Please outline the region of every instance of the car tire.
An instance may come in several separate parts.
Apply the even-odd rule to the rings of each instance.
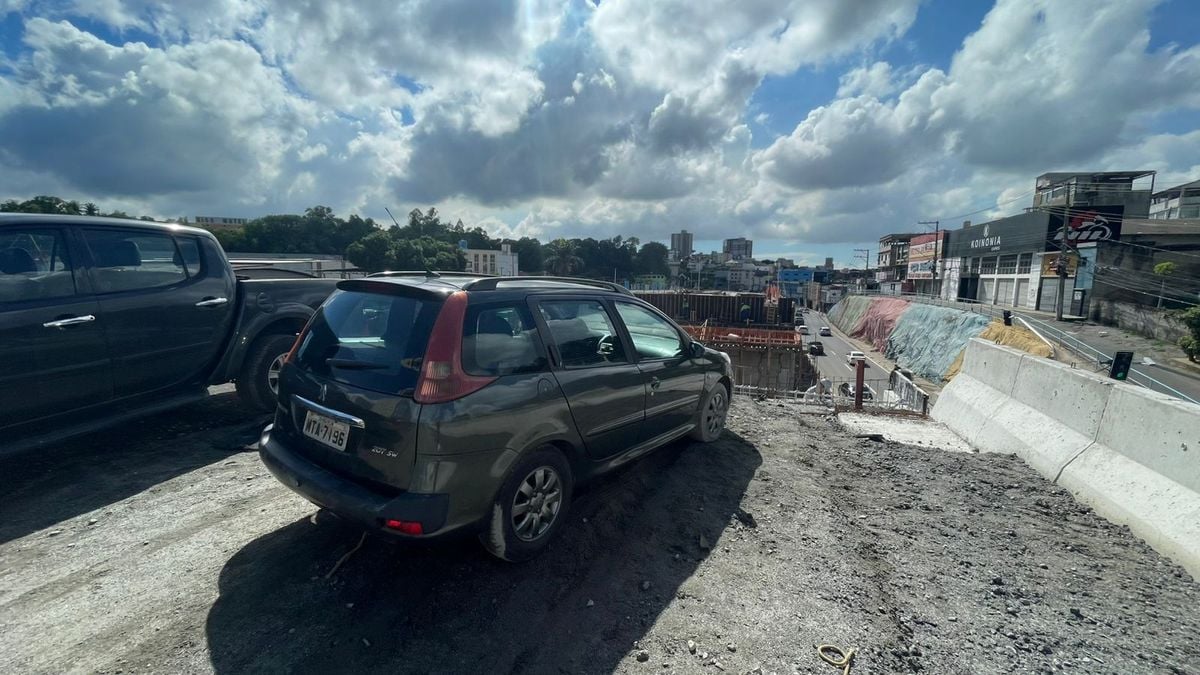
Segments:
[[[550,446],[544,446],[521,457],[512,468],[496,496],[485,529],[479,536],[481,543],[492,555],[509,562],[521,562],[531,559],[543,551],[563,526],[573,493],[573,474],[569,463],[559,450]]]
[[[724,431],[725,421],[730,401],[729,389],[723,384],[718,383],[701,398],[701,403],[697,413],[696,424],[689,436],[695,440],[706,443],[712,442],[718,439]]]
[[[276,403],[276,391],[279,368],[282,364],[282,359],[290,350],[296,336],[274,334],[260,337],[253,343],[244,362],[236,384],[236,389],[239,396],[248,407],[265,412],[275,411]]]

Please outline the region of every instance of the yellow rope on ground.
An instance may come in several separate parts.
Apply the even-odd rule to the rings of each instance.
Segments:
[[[845,651],[834,645],[823,644],[816,647],[820,658],[829,664],[842,669],[842,675],[849,675],[855,651],[852,649]]]

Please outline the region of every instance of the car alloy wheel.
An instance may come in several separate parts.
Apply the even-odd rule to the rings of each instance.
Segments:
[[[704,414],[704,425],[709,435],[714,437],[720,434],[724,426],[727,409],[727,401],[724,389],[719,387],[709,398]]]
[[[547,532],[557,518],[563,503],[562,482],[556,470],[549,466],[542,466],[533,470],[523,479],[514,497],[511,512],[513,531],[520,540],[533,542]]]

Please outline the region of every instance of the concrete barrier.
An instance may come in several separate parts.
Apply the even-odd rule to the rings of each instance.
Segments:
[[[968,343],[962,371],[942,392],[932,414],[980,451],[1016,453],[1040,473],[1058,483],[1105,518],[1127,526],[1157,550],[1184,566],[1195,578],[1200,579],[1200,407],[1009,348],[974,339]]]

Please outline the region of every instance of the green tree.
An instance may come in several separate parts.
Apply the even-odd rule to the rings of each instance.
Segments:
[[[395,243],[393,237],[388,233],[382,230],[377,230],[351,244],[346,250],[346,258],[356,266],[369,272],[377,272],[390,268],[395,262]]]
[[[554,274],[560,276],[569,276],[578,269],[583,267],[585,261],[577,253],[579,246],[576,241],[559,238],[547,244],[545,248],[546,252],[545,267]]]
[[[517,240],[504,240],[511,246],[511,250],[518,255],[518,260],[520,271],[530,274],[541,274],[544,268],[543,259],[543,245],[535,238],[523,237]]]
[[[1179,314],[1179,318],[1191,334],[1180,338],[1179,345],[1191,361],[1196,362],[1200,362],[1200,306],[1194,306]]]
[[[1163,304],[1163,295],[1165,291],[1165,286],[1167,278],[1175,273],[1177,268],[1176,263],[1169,261],[1164,261],[1155,265],[1153,269],[1154,274],[1161,277],[1160,290],[1157,307],[1161,308]]]
[[[86,202],[83,207],[83,214],[89,216],[96,216],[100,215],[100,209],[95,203],[91,202]]]
[[[669,274],[668,258],[669,250],[665,245],[659,242],[649,242],[641,246],[636,256],[635,263],[635,274],[660,275],[665,276]]]

